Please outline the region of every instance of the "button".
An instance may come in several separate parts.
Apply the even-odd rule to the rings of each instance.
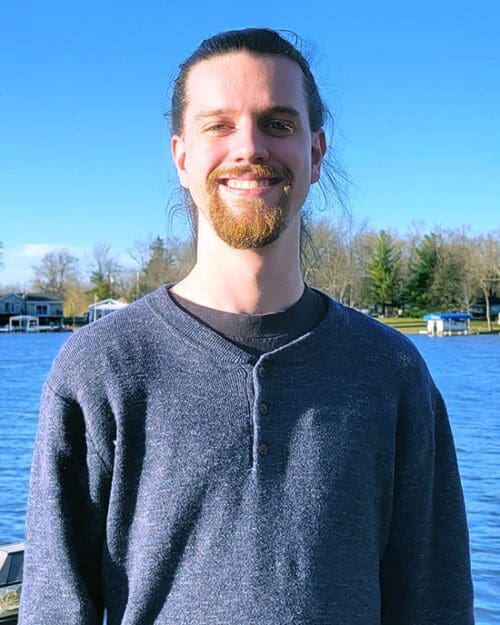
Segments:
[[[257,373],[258,377],[262,378],[266,375],[266,371],[264,367],[260,366],[257,369]]]
[[[267,455],[269,450],[268,446],[264,443],[261,443],[258,448],[258,451],[261,456],[263,456]]]
[[[259,407],[259,411],[261,415],[267,415],[268,413],[268,408],[267,404],[263,403],[260,403]]]

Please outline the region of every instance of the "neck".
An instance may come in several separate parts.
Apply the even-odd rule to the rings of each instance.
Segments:
[[[234,249],[223,243],[203,221],[199,221],[197,256],[198,260],[191,272],[180,282],[172,288],[173,292],[186,299],[209,308],[228,312],[248,314],[263,314],[277,312],[290,306],[301,297],[304,287],[300,267],[300,215],[298,215],[281,234],[277,240],[264,248],[256,250],[240,250]]]

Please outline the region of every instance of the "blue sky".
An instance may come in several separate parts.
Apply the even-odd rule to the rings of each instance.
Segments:
[[[350,3],[321,0],[314,3],[274,0],[268,4],[225,0],[173,2],[83,1],[2,0],[0,9],[0,239],[4,245],[4,267],[0,272],[0,285],[26,284],[41,255],[56,247],[66,247],[83,259],[95,243],[109,243],[116,255],[127,261],[127,251],[136,239],[145,240],[152,235],[183,235],[184,229],[180,220],[170,225],[167,208],[176,190],[175,175],[170,161],[168,129],[162,113],[168,109],[169,86],[178,64],[207,36],[224,29],[263,26],[295,30],[311,45],[314,72],[335,119],[336,131],[333,147],[351,179],[350,208],[358,219],[366,218],[373,229],[393,228],[404,234],[413,221],[423,221],[428,228],[470,225],[475,233],[487,233],[500,226],[500,49],[498,42],[500,2],[487,0],[473,4],[464,0],[414,3],[361,1]]]

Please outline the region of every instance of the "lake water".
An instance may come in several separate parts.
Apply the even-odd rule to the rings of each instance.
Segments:
[[[424,336],[411,337],[423,355],[447,403],[456,444],[467,508],[470,529],[477,625],[500,624],[500,335],[486,336],[431,338]],[[36,426],[40,392],[54,356],[67,338],[66,334],[20,335],[0,335],[0,438],[2,449],[0,456],[0,544],[23,540],[27,485]]]

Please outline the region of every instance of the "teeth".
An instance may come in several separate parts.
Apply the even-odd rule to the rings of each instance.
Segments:
[[[233,179],[227,179],[226,186],[236,189],[255,189],[270,186],[273,182],[269,179],[249,180]]]

